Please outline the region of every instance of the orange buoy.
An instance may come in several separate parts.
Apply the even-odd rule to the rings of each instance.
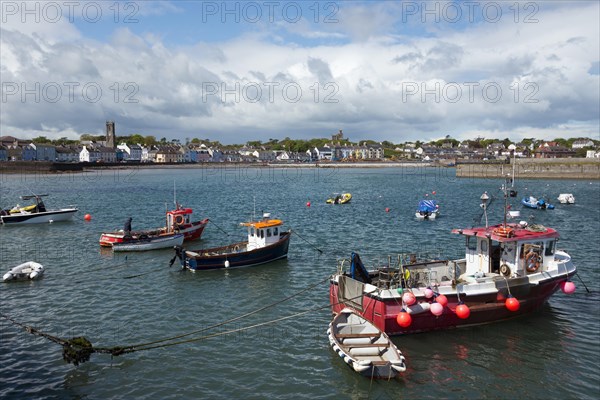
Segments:
[[[441,294],[436,297],[436,301],[444,307],[447,305],[448,301],[445,295]]]
[[[517,311],[520,307],[520,305],[519,301],[515,298],[509,295],[505,302],[505,305],[508,310],[513,312]]]
[[[412,321],[412,319],[410,315],[403,309],[397,316],[396,320],[399,326],[405,328],[411,325]]]
[[[456,314],[459,318],[464,319],[468,318],[470,314],[470,310],[468,306],[462,303],[458,305],[455,310]]]
[[[90,214],[85,214],[84,219],[86,221],[91,221],[92,218]]]

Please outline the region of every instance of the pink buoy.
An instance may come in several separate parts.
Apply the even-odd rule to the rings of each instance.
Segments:
[[[445,295],[441,294],[436,297],[436,301],[444,307],[448,304],[448,301]]]
[[[443,308],[444,308],[441,304],[437,302],[433,302],[432,304],[431,302],[430,310],[432,314],[436,316],[440,316],[443,312]]]
[[[389,208],[385,208],[385,211],[388,212],[391,210]]]
[[[566,281],[561,284],[561,288],[564,293],[567,294],[571,294],[575,292],[576,288],[575,284],[574,283],[570,281]]]
[[[464,319],[468,318],[470,314],[470,310],[468,306],[464,304],[459,304],[456,308],[455,313],[456,311],[456,314],[459,318]]]
[[[405,328],[411,325],[412,321],[410,314],[409,314],[403,310],[397,316],[396,320],[399,326]]]
[[[428,299],[433,297],[434,293],[432,289],[430,288],[426,288],[424,292],[425,297],[428,298]]]
[[[405,292],[402,297],[403,302],[407,305],[409,306],[415,303],[416,302],[416,298],[413,293],[409,292]]]
[[[515,312],[520,308],[520,304],[518,300],[515,298],[511,296],[510,296],[506,299],[505,304],[506,308],[510,311]]]

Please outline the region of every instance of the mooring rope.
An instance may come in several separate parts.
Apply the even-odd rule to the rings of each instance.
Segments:
[[[228,232],[223,229],[217,224],[211,220],[209,218],[208,222],[212,223],[213,225],[227,235],[228,237],[231,236]]]
[[[100,347],[94,347],[91,342],[84,337],[77,337],[67,340],[43,332],[15,320],[4,313],[0,313],[1,317],[22,328],[29,333],[40,336],[63,346],[63,359],[67,362],[76,365],[89,361],[91,354],[96,353],[110,354],[113,356],[117,356],[128,353],[165,347],[194,342],[247,330],[267,325],[272,324],[344,303],[342,302],[317,307],[301,312],[248,326],[185,340],[173,342],[173,340],[178,339],[218,327],[257,313],[266,309],[280,304],[300,294],[305,292],[330,279],[329,275],[328,277],[281,300],[229,320],[196,331],[159,340],[135,345],[123,346],[116,346],[108,348]],[[362,297],[362,293],[354,298],[345,299],[345,301],[358,299]]]
[[[304,241],[314,249],[317,250],[321,255],[323,252],[323,251],[311,243],[296,231],[297,230],[290,229],[290,233],[294,233],[296,235],[301,239]]]

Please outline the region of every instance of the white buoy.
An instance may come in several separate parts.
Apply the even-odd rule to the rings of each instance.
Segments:
[[[227,268],[231,265],[230,264],[229,260],[226,260],[224,264],[225,268]]]
[[[51,223],[55,222],[51,219],[47,222]]]

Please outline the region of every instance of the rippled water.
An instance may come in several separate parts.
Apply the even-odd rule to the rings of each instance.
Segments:
[[[463,241],[449,233],[451,228],[471,225],[483,190],[496,194],[500,181],[479,179],[455,179],[453,169],[232,169],[165,169],[102,171],[77,175],[0,175],[0,206],[8,207],[30,191],[51,193],[46,206],[79,205],[80,211],[73,222],[36,226],[0,227],[0,268],[1,272],[30,259],[45,264],[47,274],[41,281],[0,284],[0,311],[19,321],[60,337],[87,336],[95,345],[105,347],[147,342],[207,327],[287,297],[321,281],[317,287],[282,304],[210,332],[220,332],[293,315],[285,321],[206,340],[113,357],[94,353],[90,361],[78,367],[63,362],[60,346],[30,334],[0,318],[0,396],[4,398],[302,398],[598,398],[600,385],[596,364],[600,356],[600,280],[599,271],[600,192],[598,181],[518,181],[519,195],[547,195],[552,203],[561,192],[572,192],[578,201],[574,206],[557,205],[554,211],[522,210],[521,218],[556,227],[563,237],[558,247],[569,251],[591,293],[576,279],[578,290],[572,297],[558,292],[540,312],[532,316],[488,326],[394,338],[406,357],[408,369],[398,381],[371,381],[354,373],[329,348],[325,332],[331,315],[328,309],[303,313],[329,304],[326,278],[335,270],[336,260],[357,250],[368,266],[403,251],[418,251],[457,257],[462,253]],[[214,222],[192,247],[214,246],[243,239],[244,232],[237,224],[265,210],[282,219],[299,234],[292,237],[288,259],[257,268],[192,274],[168,267],[172,250],[124,255],[99,250],[99,232],[122,226],[126,218],[132,215],[134,228],[160,226],[166,206],[172,207],[174,182],[179,202],[194,209],[197,219],[208,217]],[[442,216],[436,221],[415,221],[413,209],[426,192],[441,203]],[[352,203],[341,206],[325,205],[325,199],[334,192],[352,192]],[[501,200],[492,204],[491,221],[498,221]],[[94,217],[90,223],[82,219],[86,212]]]

